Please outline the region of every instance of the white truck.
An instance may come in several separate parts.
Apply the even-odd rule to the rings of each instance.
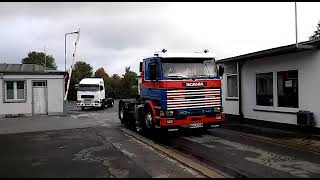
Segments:
[[[113,98],[106,98],[105,88],[104,81],[102,78],[85,78],[81,80],[77,86],[77,107],[81,107],[83,111],[85,107],[96,107],[103,108],[107,105],[109,107],[113,107],[114,103],[114,102]]]

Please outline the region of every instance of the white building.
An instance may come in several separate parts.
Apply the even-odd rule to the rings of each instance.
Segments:
[[[0,64],[0,117],[23,115],[45,114],[52,115],[64,114],[64,78],[65,72],[48,70],[43,66],[32,64]]]
[[[320,49],[319,51],[320,40],[314,40],[299,43],[297,48],[295,44],[270,49],[233,57],[219,60],[216,62],[225,66],[225,73],[223,77],[223,103],[224,111],[229,118],[235,118],[237,120],[244,120],[264,122],[276,122],[270,124],[282,125],[278,123],[297,125],[297,111],[302,110],[312,112],[315,122],[315,127],[320,128]]]

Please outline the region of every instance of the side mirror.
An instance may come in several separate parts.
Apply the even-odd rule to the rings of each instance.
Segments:
[[[139,68],[139,72],[143,72],[142,71],[143,62],[140,62]]]
[[[219,66],[218,69],[218,76],[221,76],[219,77],[223,76],[224,72],[224,67],[223,66]]]
[[[75,87],[76,91],[78,88],[79,84],[76,84]]]
[[[100,91],[104,90],[103,89],[103,86],[100,85]]]

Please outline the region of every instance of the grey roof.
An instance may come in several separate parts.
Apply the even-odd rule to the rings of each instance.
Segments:
[[[293,44],[285,46],[278,47],[260,51],[255,52],[237,56],[232,57],[223,59],[217,60],[217,63],[232,62],[238,61],[242,61],[256,59],[260,58],[267,57],[284,54],[291,53],[299,52],[304,51],[318,49],[320,45],[320,39],[318,39],[314,40],[306,41],[298,43],[298,47],[297,49],[296,44]]]
[[[3,63],[1,64],[0,65],[0,73],[11,74],[64,74],[66,73],[62,71],[50,70],[50,69],[45,67],[45,66],[34,64],[9,64]]]

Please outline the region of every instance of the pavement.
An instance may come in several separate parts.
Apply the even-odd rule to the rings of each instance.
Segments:
[[[4,146],[0,150],[0,177],[129,177],[147,177],[200,178],[206,176],[199,170],[201,165],[207,167],[207,173],[211,170],[224,173],[228,177],[253,178],[257,177],[278,178],[312,178],[320,176],[320,155],[319,151],[320,143],[318,135],[303,135],[299,133],[243,124],[226,124],[219,128],[209,130],[206,134],[200,135],[190,131],[182,131],[167,138],[163,141],[143,137],[149,140],[141,141],[143,134],[139,135],[140,139],[134,138],[123,132],[124,126],[120,124],[117,113],[118,101],[115,101],[115,107],[101,110],[95,109],[90,109],[83,111],[74,106],[75,101],[67,104],[68,116],[40,116],[17,118],[0,118],[0,143]],[[187,160],[177,160],[176,156],[167,155],[173,151],[181,153],[180,159],[187,158]],[[167,154],[160,151],[156,146],[166,147]],[[194,168],[189,164],[198,164],[198,168]]]
[[[182,163],[180,163],[153,148],[125,135],[120,129],[124,128],[120,123],[117,116],[117,104],[112,108],[107,108],[103,110],[92,109],[85,111],[80,111],[70,101],[69,106],[70,113],[66,116],[41,116],[18,118],[8,118],[0,119],[0,142],[3,146],[0,149],[0,177],[24,177],[28,178],[47,177],[79,177],[77,178],[92,177],[143,178],[155,177],[172,178],[188,178],[205,177]]]

